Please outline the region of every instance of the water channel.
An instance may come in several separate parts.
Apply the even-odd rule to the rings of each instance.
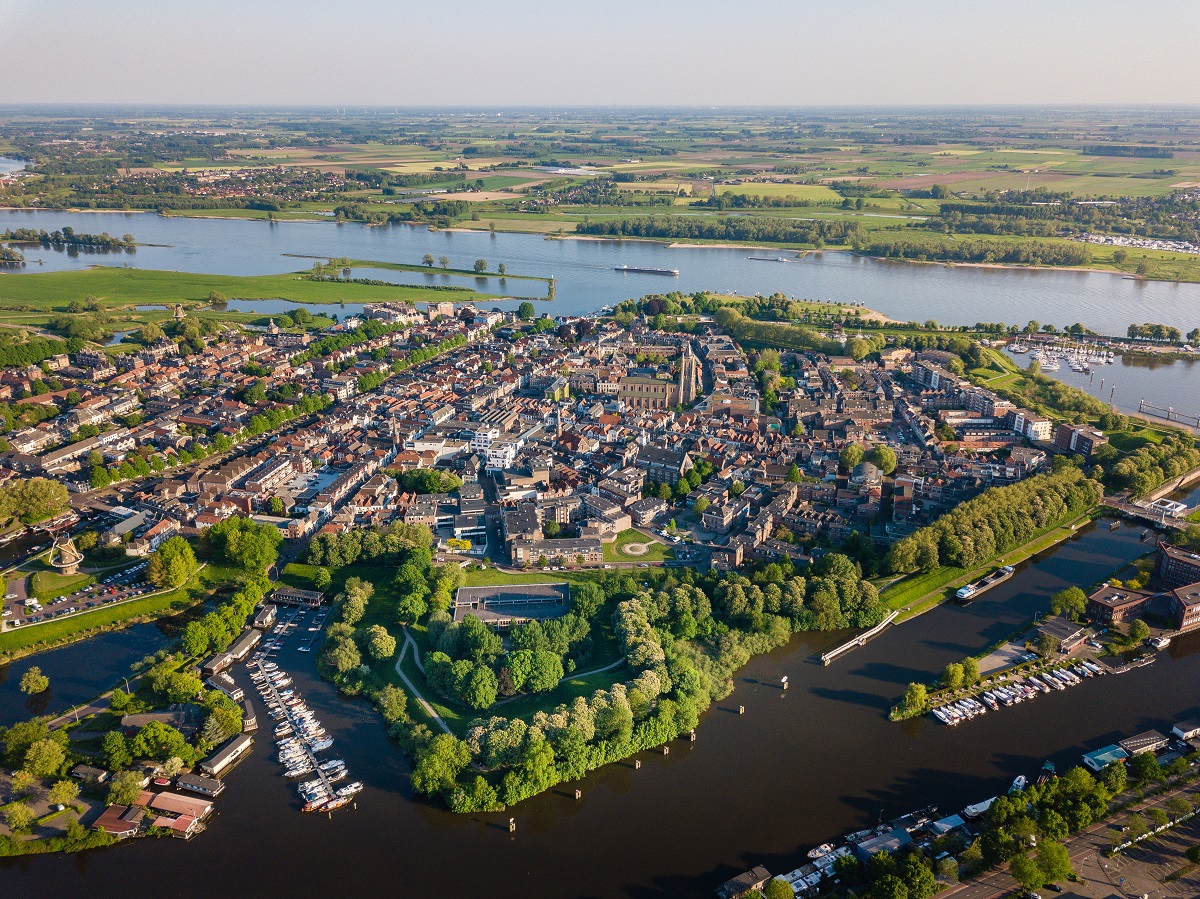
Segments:
[[[232,772],[208,831],[190,843],[165,839],[67,857],[33,857],[0,862],[0,881],[13,896],[60,896],[83,892],[145,892],[181,896],[241,895],[285,896],[386,891],[397,896],[485,894],[490,897],[707,897],[719,882],[756,863],[782,873],[802,863],[810,846],[932,802],[948,813],[1004,790],[1017,773],[1034,774],[1047,757],[1062,767],[1077,764],[1081,752],[1152,727],[1167,731],[1176,720],[1200,714],[1200,702],[1188,685],[1200,682],[1200,634],[1175,641],[1154,665],[1119,676],[1092,679],[1071,690],[998,711],[951,730],[928,718],[893,725],[885,715],[910,680],[931,680],[945,665],[1009,635],[1048,603],[1047,596],[1068,584],[1090,585],[1146,551],[1140,528],[1100,526],[1021,566],[1016,576],[967,607],[945,606],[893,629],[825,669],[813,657],[845,635],[798,636],[790,645],[753,661],[737,676],[735,692],[707,713],[694,744],[676,740],[668,756],[644,752],[641,771],[628,764],[610,765],[579,782],[584,798],[576,802],[571,783],[502,813],[456,817],[411,797],[405,762],[388,742],[376,714],[364,702],[342,699],[315,677],[311,655],[287,647],[279,658],[335,740],[335,753],[366,786],[356,805],[327,818],[300,814],[295,790],[280,776],[269,739],[260,739],[252,755]],[[87,643],[65,650],[86,666]],[[777,685],[784,673],[791,679],[786,696]],[[515,835],[506,830],[509,814],[518,821]]]

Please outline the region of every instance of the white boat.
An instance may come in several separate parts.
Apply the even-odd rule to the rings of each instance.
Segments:
[[[807,854],[809,859],[817,859],[834,851],[834,845],[830,843],[825,843],[809,851]]]
[[[1023,775],[1018,775],[1014,780],[1010,788],[1009,793],[1014,793],[1025,789],[1027,782],[1027,778]]]

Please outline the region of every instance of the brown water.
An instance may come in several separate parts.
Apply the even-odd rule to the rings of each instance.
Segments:
[[[232,773],[209,830],[194,841],[147,841],[79,855],[8,860],[0,868],[5,895],[301,896],[376,893],[395,896],[628,897],[708,896],[722,880],[757,863],[779,874],[799,865],[811,846],[932,802],[948,813],[1005,790],[1016,774],[1034,775],[1047,757],[1062,767],[1079,763],[1080,753],[1147,728],[1168,729],[1176,720],[1200,714],[1200,697],[1190,686],[1200,682],[1200,635],[1176,641],[1156,664],[1121,676],[1104,677],[949,729],[928,718],[892,725],[885,714],[910,680],[929,680],[947,664],[1010,634],[1067,584],[1089,585],[1145,551],[1138,527],[1111,531],[1103,524],[1022,568],[1016,576],[966,608],[945,606],[896,628],[824,669],[812,657],[840,636],[798,637],[788,646],[753,661],[739,676],[735,692],[705,716],[695,744],[676,740],[668,757],[644,752],[640,771],[629,763],[610,766],[582,780],[583,799],[575,801],[571,783],[501,814],[457,817],[411,798],[406,764],[388,742],[377,717],[364,702],[342,700],[313,676],[311,656],[287,648],[280,659],[337,742],[334,749],[366,787],[357,804],[328,818],[301,814],[295,791],[280,775],[267,739]],[[791,679],[786,696],[777,686],[784,673]],[[517,819],[517,833],[506,831],[509,814]]]

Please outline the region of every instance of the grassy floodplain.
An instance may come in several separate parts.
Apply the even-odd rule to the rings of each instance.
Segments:
[[[31,306],[38,310],[61,311],[70,300],[90,295],[96,296],[107,306],[173,303],[208,303],[209,294],[214,291],[236,299],[281,299],[304,303],[330,304],[395,300],[426,301],[454,300],[465,301],[483,295],[470,290],[446,291],[406,285],[372,285],[308,280],[300,273],[251,276],[212,275],[183,272],[98,267],[81,271],[31,273],[5,280],[4,305],[10,309],[18,305]]]

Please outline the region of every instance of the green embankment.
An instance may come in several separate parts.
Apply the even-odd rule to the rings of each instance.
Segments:
[[[501,278],[523,280],[534,280],[548,282],[552,279],[542,276],[514,274],[506,271],[502,276],[499,272],[486,270],[482,273],[471,269],[446,268],[404,263],[351,259],[348,264],[352,268],[371,268],[375,269],[452,275],[476,278]],[[311,257],[315,258],[329,258],[327,257]]]
[[[1076,533],[1083,523],[1098,517],[1101,513],[1100,507],[1096,507],[1067,522],[1044,529],[1023,545],[1006,553],[994,557],[985,564],[970,571],[951,566],[943,566],[928,572],[911,575],[888,586],[880,594],[880,602],[890,610],[902,610],[897,624],[921,614],[952,598],[958,588],[977,579],[997,567],[1016,564],[1052,547]]]
[[[184,586],[174,590],[142,596],[136,599],[9,630],[0,635],[0,660],[7,661],[108,631],[122,628],[130,624],[159,617],[168,613],[181,610],[203,600],[222,582],[229,579],[229,571],[219,566],[207,565],[196,573]]]
[[[45,311],[64,311],[68,301],[96,296],[105,308],[134,304],[150,304],[207,302],[212,291],[238,299],[281,299],[307,303],[330,304],[395,300],[464,302],[489,295],[470,290],[448,291],[408,285],[375,285],[307,280],[299,273],[253,276],[236,276],[102,267],[80,271],[30,273],[6,279],[2,304],[6,312],[22,305]]]

